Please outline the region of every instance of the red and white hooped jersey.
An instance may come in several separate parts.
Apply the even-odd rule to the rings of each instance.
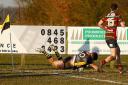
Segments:
[[[112,11],[104,18],[102,18],[103,23],[105,23],[106,28],[107,26],[108,31],[106,31],[105,37],[108,38],[118,39],[117,38],[116,34],[117,26],[119,26],[119,25],[122,20],[121,16],[117,14],[113,11]],[[111,31],[108,30],[113,30]]]

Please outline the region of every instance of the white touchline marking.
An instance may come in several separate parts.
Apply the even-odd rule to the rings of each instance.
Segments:
[[[128,85],[128,83],[118,82],[109,80],[105,80],[94,78],[89,78],[78,76],[69,76],[67,77],[77,78],[89,80],[92,80],[104,82],[117,84],[124,85]]]

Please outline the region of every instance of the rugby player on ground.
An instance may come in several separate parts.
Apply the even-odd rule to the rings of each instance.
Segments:
[[[47,58],[49,62],[54,68],[59,69],[74,69],[85,68],[87,65],[93,68],[97,71],[98,71],[98,66],[96,64],[95,65],[93,61],[97,60],[98,58],[98,54],[95,52],[90,53],[85,51],[83,51],[76,55],[70,56],[68,56],[64,58],[59,54],[57,50],[55,50],[53,44],[51,47],[52,51],[54,51],[56,56],[56,58],[49,54],[44,50],[39,51],[44,54]]]

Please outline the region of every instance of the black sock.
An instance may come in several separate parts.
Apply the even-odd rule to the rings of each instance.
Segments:
[[[47,56],[47,59],[49,59],[53,56]]]
[[[50,59],[52,56],[45,51],[42,53],[48,58],[46,59]]]
[[[55,51],[55,55],[56,55],[58,60],[61,60],[62,58],[58,52],[59,51]]]

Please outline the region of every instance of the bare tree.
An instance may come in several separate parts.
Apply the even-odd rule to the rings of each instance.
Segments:
[[[84,25],[91,26],[95,26],[99,20],[101,18],[106,15],[109,10],[110,12],[110,9],[109,8],[111,3],[115,2],[119,4],[121,11],[121,12],[124,16],[128,16],[128,11],[127,7],[128,1],[126,0],[91,0],[16,0],[19,6],[19,18],[18,23],[20,21],[21,24],[27,24],[44,25],[69,25],[86,26]]]

